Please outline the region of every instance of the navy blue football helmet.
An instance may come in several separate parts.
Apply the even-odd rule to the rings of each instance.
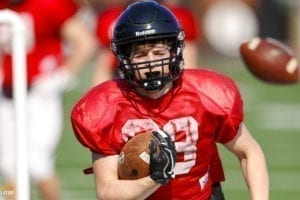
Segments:
[[[120,77],[126,80],[130,84],[135,87],[140,87],[150,91],[156,91],[161,89],[168,83],[177,79],[182,74],[184,61],[183,59],[184,37],[184,33],[182,27],[177,19],[171,11],[167,8],[154,1],[139,1],[128,6],[126,10],[121,15],[116,23],[111,44],[111,47],[119,62],[119,71]],[[146,79],[135,78],[135,70],[139,70],[135,66],[142,63],[131,63],[130,59],[129,59],[133,44],[140,44],[153,41],[158,41],[161,40],[166,40],[171,44],[170,57],[166,59],[157,60],[144,63],[149,69],[149,74]],[[169,69],[170,73],[166,74],[155,71],[151,71],[151,67],[153,67],[153,62],[156,67],[159,60],[163,68],[163,63],[169,63]]]

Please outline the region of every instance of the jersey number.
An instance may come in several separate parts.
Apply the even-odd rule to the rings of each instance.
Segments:
[[[178,119],[169,120],[161,129],[169,134],[173,141],[175,141],[176,136],[181,135],[179,134],[184,134],[183,139],[179,139],[179,140],[175,142],[176,149],[177,153],[183,153],[183,161],[177,161],[176,165],[174,170],[176,175],[189,173],[190,170],[195,164],[197,147],[196,144],[198,140],[198,122],[192,117],[183,117]],[[155,123],[152,119],[133,119],[126,122],[122,128],[122,133],[125,140],[129,137],[133,137],[137,133],[147,130],[155,130],[159,129],[159,125]]]

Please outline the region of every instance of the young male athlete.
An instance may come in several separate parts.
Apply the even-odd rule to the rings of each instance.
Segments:
[[[118,58],[120,77],[96,86],[86,93],[77,103],[72,110],[71,119],[74,131],[80,143],[91,150],[93,161],[93,169],[98,199],[190,199],[224,199],[222,192],[218,192],[216,185],[223,173],[222,167],[219,161],[216,143],[221,143],[238,158],[249,190],[250,199],[268,200],[269,186],[268,175],[264,155],[259,145],[247,129],[243,121],[242,100],[238,89],[233,81],[229,77],[210,70],[200,68],[183,70],[183,61],[184,33],[178,21],[171,11],[165,7],[153,1],[141,1],[130,5],[122,14],[115,25],[112,49]],[[119,180],[117,168],[120,150],[129,138],[147,131],[152,131],[154,135],[160,142],[161,154],[155,155],[153,146],[150,144],[150,175],[136,180]],[[172,164],[175,159],[177,164]]]

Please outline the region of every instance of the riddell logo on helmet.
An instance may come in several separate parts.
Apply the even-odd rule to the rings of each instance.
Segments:
[[[152,34],[156,33],[155,32],[155,30],[153,29],[149,30],[147,30],[136,32],[135,33],[136,36],[142,36]]]

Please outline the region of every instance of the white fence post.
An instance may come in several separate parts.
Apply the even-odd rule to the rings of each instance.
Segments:
[[[30,196],[30,184],[28,168],[28,151],[26,119],[26,103],[27,83],[26,56],[25,33],[25,25],[19,15],[15,12],[7,9],[2,9],[4,10],[0,10],[0,23],[7,23],[11,25],[12,29],[12,46],[13,80],[13,92],[15,109],[16,123],[17,149],[17,155],[16,159],[17,167],[17,173],[16,194],[17,200],[29,200]]]

